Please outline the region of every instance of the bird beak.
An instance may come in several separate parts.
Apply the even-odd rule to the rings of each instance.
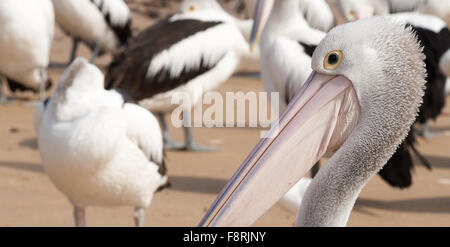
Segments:
[[[212,205],[200,223],[200,226],[250,226],[265,212],[281,198],[292,186],[296,184],[327,151],[334,150],[335,146],[342,144],[343,123],[348,123],[346,116],[348,112],[356,110],[359,112],[359,104],[351,82],[343,76],[332,76],[324,75],[313,72],[309,78],[289,105],[281,117],[277,126],[273,126],[266,136],[260,141],[233,176]]]
[[[254,46],[259,42],[259,39],[263,29],[270,15],[274,2],[274,0],[258,0],[254,14],[253,24],[250,39],[250,51],[253,51]]]

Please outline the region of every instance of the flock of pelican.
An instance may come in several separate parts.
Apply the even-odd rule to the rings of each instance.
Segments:
[[[205,91],[212,91],[228,80],[241,66],[243,59],[259,60],[261,67],[261,78],[265,91],[279,93],[280,116],[276,125],[256,145],[211,206],[199,226],[249,226],[278,201],[297,214],[296,226],[345,226],[359,193],[371,178],[378,173],[393,187],[405,188],[411,185],[412,156],[417,155],[425,166],[432,167],[414,146],[416,136],[437,136],[428,130],[428,124],[441,114],[445,103],[447,79],[450,75],[450,6],[443,6],[441,1],[369,0],[338,0],[340,10],[349,23],[336,26],[334,15],[325,0],[247,0],[253,20],[241,20],[229,14],[214,0],[184,0],[175,14],[133,35],[131,14],[124,0],[1,0],[0,8],[0,82],[6,82],[11,91],[28,90],[39,92],[41,100],[36,107],[35,124],[42,163],[51,180],[73,205],[75,225],[86,226],[85,207],[132,205],[136,227],[144,225],[145,208],[149,206],[155,192],[170,184],[164,159],[164,148],[201,152],[215,150],[211,147],[200,147],[194,140],[190,112],[202,97],[195,91],[199,86]],[[45,99],[46,90],[52,85],[47,76],[55,23],[74,40],[69,61],[50,98]],[[174,143],[168,130],[165,115],[176,109],[171,100],[177,92],[189,95],[191,104],[183,109],[185,143]],[[105,74],[95,66],[96,58],[106,52],[115,56]],[[87,44],[92,50],[91,61],[75,57],[79,41]],[[304,177],[322,157],[330,158],[311,179]],[[2,103],[9,100],[0,92]]]

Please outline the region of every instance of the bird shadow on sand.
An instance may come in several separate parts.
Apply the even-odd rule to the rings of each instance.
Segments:
[[[15,169],[19,170],[23,170],[33,172],[40,173],[44,173],[44,170],[41,164],[34,163],[20,162],[1,161],[0,162],[0,168],[3,167]]]
[[[28,148],[33,150],[37,150],[38,149],[38,145],[37,140],[36,138],[29,138],[24,140],[23,140],[18,144],[22,147]]]
[[[223,179],[205,178],[199,177],[177,176],[169,176],[169,180],[171,184],[170,189],[179,191],[190,192],[195,192],[209,194],[218,194],[226,184],[227,180]]]
[[[446,169],[450,169],[450,158],[448,157],[429,156],[428,156],[425,156],[426,159],[430,164],[432,168]]]
[[[392,211],[410,212],[423,213],[450,213],[450,197],[434,197],[430,198],[409,199],[399,200],[395,200],[387,201],[370,199],[360,198],[357,201],[355,205],[355,210],[363,212],[368,208],[385,210]]]

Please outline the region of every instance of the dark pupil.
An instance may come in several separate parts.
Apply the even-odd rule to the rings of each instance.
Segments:
[[[328,58],[328,62],[330,65],[334,65],[338,63],[339,58],[338,55],[333,53],[334,54],[330,54]]]

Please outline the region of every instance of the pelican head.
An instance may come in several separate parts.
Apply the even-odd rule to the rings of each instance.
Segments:
[[[384,17],[374,17],[336,27],[324,38],[315,51],[312,58],[312,73],[280,118],[279,125],[270,130],[267,137],[259,142],[228,183],[211,207],[201,222],[201,226],[248,226],[252,224],[302,178],[318,160],[324,156],[331,156],[307,189],[297,220],[297,225],[305,226],[341,226],[345,225],[358,194],[367,181],[381,169],[407,134],[421,104],[425,81],[425,73],[424,56],[415,36],[410,28],[401,23],[395,22]]]
[[[103,90],[104,77],[102,73],[95,65],[91,64],[84,58],[78,56],[74,61],[64,72],[61,76],[57,87],[55,93],[61,96],[68,94],[72,90],[84,90],[88,91],[99,90]]]
[[[56,118],[60,121],[69,121],[84,114],[94,107],[98,107],[97,101],[104,95],[104,75],[96,66],[90,63],[84,58],[79,57],[75,59],[73,63],[64,71],[59,80],[57,88],[51,98],[51,104]]]

